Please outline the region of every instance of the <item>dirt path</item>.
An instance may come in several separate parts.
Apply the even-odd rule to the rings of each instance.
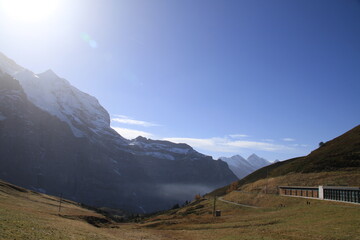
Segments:
[[[248,205],[238,203],[226,200],[223,199],[223,197],[219,197],[218,200],[220,200],[220,201],[235,205],[244,207],[255,208],[261,208],[259,207]]]

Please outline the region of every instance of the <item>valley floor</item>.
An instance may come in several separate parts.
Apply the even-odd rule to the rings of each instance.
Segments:
[[[172,210],[144,220],[139,223],[116,223],[93,211],[83,208],[76,203],[69,201],[63,201],[60,214],[58,198],[32,192],[0,182],[0,239],[91,239],[154,240],[168,239],[173,240],[193,240],[200,239],[235,240],[239,239],[252,240],[262,239],[267,240],[295,240],[306,239],[329,240],[360,240],[360,205],[285,197],[267,194],[251,194],[233,191],[222,198],[225,200],[236,203],[259,207],[260,208],[251,208],[217,200],[216,209],[222,210],[222,216],[214,218],[211,214],[213,207],[214,199],[202,199],[192,203],[183,208]]]

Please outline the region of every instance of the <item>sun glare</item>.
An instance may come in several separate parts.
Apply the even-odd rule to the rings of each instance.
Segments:
[[[5,13],[10,17],[14,19],[19,21],[30,22],[35,22],[39,21],[44,20],[50,16],[57,8],[59,4],[59,0],[0,0],[0,6]]]

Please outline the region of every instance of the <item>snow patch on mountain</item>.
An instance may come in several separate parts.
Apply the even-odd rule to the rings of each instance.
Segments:
[[[120,170],[114,169],[113,170],[117,175],[121,176],[122,174],[118,171]]]
[[[173,153],[178,154],[187,154],[194,150],[189,146],[182,144],[176,144],[166,141],[159,141],[143,138],[145,137],[139,137],[130,141],[129,145],[141,147],[143,149],[147,150],[160,151],[164,151]]]

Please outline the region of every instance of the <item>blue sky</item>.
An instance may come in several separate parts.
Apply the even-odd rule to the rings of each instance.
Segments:
[[[201,152],[215,157],[239,154],[246,156],[255,153],[270,160],[282,160],[307,154],[318,146],[319,141],[328,141],[359,124],[360,114],[360,2],[353,0],[316,0],[262,0],[190,0],[79,0],[75,1],[61,0],[49,15],[35,21],[14,18],[5,8],[0,9],[0,51],[21,65],[37,73],[42,72],[50,68],[80,89],[96,97],[112,116],[112,125],[125,136],[130,137],[140,134],[154,139],[167,139],[177,142],[186,142]]]

